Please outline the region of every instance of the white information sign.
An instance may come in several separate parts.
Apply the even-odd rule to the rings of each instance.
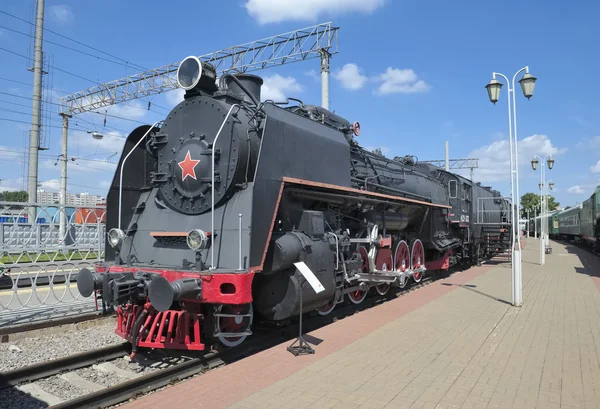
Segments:
[[[301,273],[312,287],[317,294],[325,290],[324,286],[321,283],[307,265],[303,262],[297,262],[293,264]]]

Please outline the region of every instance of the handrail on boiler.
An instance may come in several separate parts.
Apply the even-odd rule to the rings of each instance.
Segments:
[[[130,155],[147,136],[155,126],[163,121],[162,120],[154,123],[135,145],[127,154],[123,160],[121,164],[120,170],[119,191],[119,196],[118,219],[118,229],[121,230],[121,222],[122,200],[122,189],[123,171],[124,165]]]
[[[212,202],[211,209],[211,241],[214,241],[215,231],[214,228],[215,199],[215,158],[216,144],[219,137],[234,107],[242,108],[239,104],[233,104],[230,108],[221,125],[217,133],[212,145],[211,164],[211,198]],[[211,264],[208,270],[215,270],[214,261],[214,242],[211,245]]]

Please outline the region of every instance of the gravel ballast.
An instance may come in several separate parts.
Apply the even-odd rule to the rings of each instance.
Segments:
[[[18,368],[63,357],[97,349],[111,345],[123,343],[123,339],[114,334],[115,325],[114,321],[110,320],[92,328],[68,330],[64,332],[30,338],[25,338],[5,343],[0,343],[0,372],[10,371]]]

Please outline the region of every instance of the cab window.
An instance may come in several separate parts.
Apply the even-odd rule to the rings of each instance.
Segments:
[[[457,193],[458,195],[457,188],[457,181],[455,180],[450,180],[449,183],[449,194],[450,198],[457,198]]]

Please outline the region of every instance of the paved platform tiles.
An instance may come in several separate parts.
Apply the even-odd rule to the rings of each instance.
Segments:
[[[293,357],[284,344],[122,406],[129,409],[174,407],[219,409],[332,408],[429,408],[433,409],[470,408],[560,409],[575,408],[600,408],[600,259],[580,249],[553,242],[553,254],[547,255],[545,267],[538,266],[539,256],[537,241],[530,238],[523,252],[524,305],[519,308],[511,306],[511,271],[509,262],[493,262],[452,276],[382,305],[337,322],[310,334],[321,341],[316,347],[316,355]]]

